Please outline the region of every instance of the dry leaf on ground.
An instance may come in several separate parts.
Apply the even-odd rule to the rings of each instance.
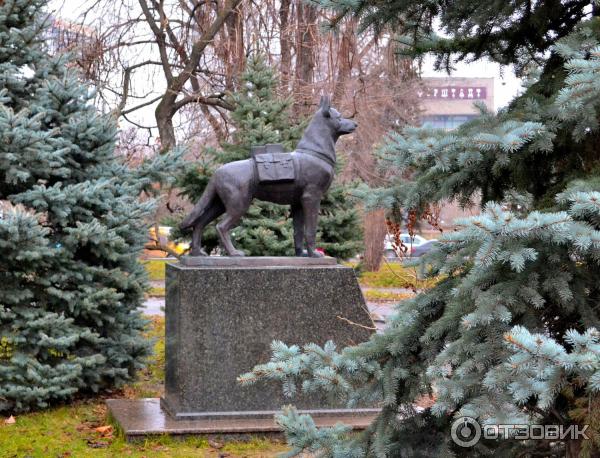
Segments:
[[[103,435],[108,435],[112,434],[113,427],[110,425],[104,425],[106,426],[102,426],[94,428],[94,432],[95,431]]]
[[[97,449],[98,448],[106,448],[110,445],[109,443],[104,441],[99,441],[89,440],[87,441],[88,447]]]

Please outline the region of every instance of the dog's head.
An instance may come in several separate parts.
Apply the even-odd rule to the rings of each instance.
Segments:
[[[358,125],[355,121],[343,117],[335,108],[331,107],[330,96],[322,96],[320,102],[319,111],[323,118],[325,123],[329,128],[334,136],[336,138],[342,135],[350,134],[355,131]]]

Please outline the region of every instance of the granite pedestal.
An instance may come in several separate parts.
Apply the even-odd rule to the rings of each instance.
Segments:
[[[353,270],[337,264],[333,258],[183,258],[182,262],[166,265],[166,350],[165,393],[160,405],[171,421],[196,421],[199,426],[219,419],[224,433],[228,420],[234,430],[246,421],[273,426],[271,419],[284,405],[291,404],[327,423],[327,417],[356,426],[365,424],[365,416],[370,418],[378,411],[369,407],[348,409],[320,395],[284,397],[280,383],[273,381],[242,387],[236,380],[239,375],[249,371],[257,364],[267,362],[271,355],[270,345],[273,340],[280,340],[288,344],[324,343],[330,339],[340,347],[366,341],[374,327]],[[116,410],[113,405],[111,412],[119,420]]]

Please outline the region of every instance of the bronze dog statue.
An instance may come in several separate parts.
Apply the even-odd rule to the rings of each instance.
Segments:
[[[216,226],[221,243],[229,256],[242,256],[245,254],[233,246],[229,232],[236,226],[247,211],[254,198],[279,204],[290,204],[293,219],[295,252],[297,256],[303,256],[303,242],[306,238],[307,254],[311,257],[321,257],[320,253],[315,250],[317,226],[321,198],[328,189],[334,177],[336,159],[335,144],[341,135],[350,134],[356,129],[357,125],[353,120],[343,118],[339,112],[330,106],[330,98],[323,96],[319,108],[306,129],[294,152],[284,154],[290,158],[295,172],[295,179],[279,182],[262,182],[258,179],[255,159],[248,159],[224,164],[216,170],[200,199],[180,226],[182,230],[193,228],[190,256],[207,256],[201,245],[201,239],[204,228],[215,219],[224,213],[223,219]]]

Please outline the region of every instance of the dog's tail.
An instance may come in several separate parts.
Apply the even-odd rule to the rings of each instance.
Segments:
[[[203,215],[205,211],[209,208],[213,200],[216,196],[216,188],[213,176],[210,180],[200,199],[186,218],[185,218],[180,225],[180,230],[187,230],[193,227],[196,223]]]

